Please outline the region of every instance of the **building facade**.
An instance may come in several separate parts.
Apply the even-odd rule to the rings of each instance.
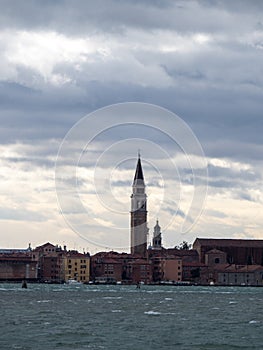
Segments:
[[[228,265],[218,269],[217,274],[216,284],[221,285],[250,286],[263,286],[263,267],[258,265]]]
[[[40,282],[51,283],[61,283],[63,280],[63,261],[64,253],[66,252],[66,248],[62,249],[60,246],[52,244],[48,242],[38,247],[32,252],[39,263],[39,272],[38,277]]]
[[[38,261],[32,258],[31,252],[25,253],[20,253],[10,253],[0,254],[0,281],[11,281],[18,282],[26,279],[29,281],[37,281],[38,277]]]
[[[66,282],[70,280],[74,280],[80,282],[85,283],[89,282],[90,278],[90,258],[89,254],[82,254],[76,251],[69,251],[64,254],[63,259],[62,276],[62,280]]]
[[[159,283],[162,282],[174,282],[172,283],[180,282],[182,281],[183,269],[182,260],[180,257],[172,256],[166,256],[168,257],[162,256],[156,256],[152,258],[151,259],[152,268],[153,274],[153,282]]]
[[[200,262],[205,263],[205,255],[209,250],[215,249],[226,253],[226,257],[227,263],[231,264],[242,265],[252,265],[254,264],[259,265],[263,265],[263,240],[231,239],[217,239],[197,238],[194,243],[193,247],[198,253],[200,258]]]

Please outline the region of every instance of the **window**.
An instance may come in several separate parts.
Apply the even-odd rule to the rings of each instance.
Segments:
[[[215,258],[214,262],[217,264],[221,261],[220,260],[219,258]]]

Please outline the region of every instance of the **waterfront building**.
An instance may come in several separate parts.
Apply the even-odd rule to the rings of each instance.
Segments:
[[[174,256],[155,256],[150,260],[152,264],[153,278],[153,282],[173,282],[173,283],[182,281],[183,269],[182,260],[180,257]]]
[[[143,172],[141,163],[140,154],[138,157],[136,170],[132,187],[131,204],[131,223],[130,232],[131,230],[130,239],[130,244],[131,254],[137,254],[138,256],[145,257],[147,250],[147,238],[148,234],[147,221],[147,197],[145,191],[145,186]]]
[[[136,255],[124,253],[119,253],[112,251],[110,252],[102,252],[98,253],[91,257],[91,277],[94,282],[103,281],[105,282],[108,281],[112,283],[122,282],[124,284],[139,283],[137,282],[150,283],[152,280],[152,270],[151,263],[148,259],[139,257]]]
[[[31,251],[5,250],[5,253],[1,249],[0,258],[0,281],[21,281],[25,279],[32,281],[36,281],[38,277],[38,260],[33,259]]]
[[[33,250],[33,254],[34,254],[39,263],[39,272],[38,277],[40,282],[53,283],[61,283],[63,280],[63,270],[62,272],[63,264],[63,256],[65,252],[66,247],[64,247],[64,251],[60,246],[52,244],[48,242],[37,247]]]
[[[86,283],[89,282],[90,278],[90,258],[89,254],[83,254],[76,251],[66,251],[63,256],[62,275],[61,277],[64,282],[68,282],[70,280],[74,280],[78,282]]]
[[[251,264],[263,265],[263,240],[243,239],[220,239],[196,238],[193,247],[198,253],[200,258],[200,262],[205,263],[205,254],[209,251],[213,249],[219,250],[226,253],[226,259],[229,264],[246,265],[253,265]]]
[[[123,255],[116,252],[100,252],[91,257],[91,280],[94,282],[105,282],[105,283],[109,281],[113,283],[115,282],[122,281],[123,277]]]
[[[130,283],[136,284],[140,282],[145,283],[143,284],[148,284],[152,282],[152,267],[151,262],[144,258],[137,258],[139,259],[134,259],[129,261],[127,265],[127,273],[126,280]]]
[[[216,272],[216,277],[215,282],[217,285],[250,286],[263,286],[263,266],[257,265],[236,265],[230,264],[224,265],[226,266],[217,267]]]
[[[191,282],[191,283],[204,285],[208,284],[208,275],[209,277],[208,270],[208,266],[203,263],[197,262],[192,261],[192,262],[185,261],[184,263],[183,261],[183,276],[182,280],[185,281]]]
[[[205,262],[204,267],[200,272],[200,281],[197,283],[204,284],[226,285],[245,286],[243,285],[258,286],[263,285],[263,266],[256,264],[233,264],[228,262],[228,254],[224,251],[215,248],[207,251],[204,255]],[[244,240],[231,240],[230,238],[229,243],[234,245],[227,251],[232,255],[230,256],[235,256],[235,250],[238,249],[239,245],[243,248],[245,242],[240,242]],[[241,261],[244,257],[236,255],[237,260]],[[227,242],[224,242],[224,245],[227,245]],[[250,247],[247,247],[248,252]],[[199,262],[200,266],[203,263]]]

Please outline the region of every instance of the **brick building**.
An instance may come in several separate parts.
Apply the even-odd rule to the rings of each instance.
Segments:
[[[17,252],[17,253],[4,254],[0,254],[0,281],[21,281],[25,279],[32,281],[36,281],[38,277],[38,261],[32,259],[32,252],[22,253]]]
[[[227,265],[217,267],[216,272],[216,281],[215,279],[217,285],[228,285],[251,286],[263,286],[263,266],[257,265]]]
[[[33,253],[35,257],[38,261],[39,266],[39,270],[38,277],[40,282],[53,283],[61,283],[63,280],[63,258],[66,251],[66,247],[64,247],[64,251],[60,246],[56,245],[56,246],[48,242],[42,245],[35,248],[32,253]]]
[[[250,265],[254,264],[261,265],[263,264],[263,240],[232,239],[215,239],[197,238],[194,243],[193,247],[198,253],[200,258],[200,262],[205,263],[205,255],[209,250],[215,249],[226,253],[226,257],[227,263],[231,264],[244,265]]]
[[[146,284],[150,283],[152,280],[152,273],[151,264],[146,258],[142,258],[138,255],[124,253],[110,252],[100,252],[91,257],[91,279],[95,282],[109,282],[114,283],[121,282],[125,284],[129,284],[133,283],[142,282]]]
[[[151,258],[152,272],[153,278],[153,282],[180,282],[182,281],[183,271],[182,259],[180,257],[174,256],[163,257],[161,256],[156,256]]]
[[[33,281],[37,280],[38,274],[38,262],[33,253],[30,243],[28,249],[0,249],[0,281],[20,281],[26,278],[27,279]]]

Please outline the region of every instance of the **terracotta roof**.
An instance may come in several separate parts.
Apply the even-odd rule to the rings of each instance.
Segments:
[[[89,258],[89,255],[81,253],[74,251],[69,251],[66,253],[66,257],[71,258]]]
[[[113,251],[105,252],[106,251],[102,252],[99,252],[93,255],[92,254],[92,258],[96,258],[111,257],[115,259],[115,258],[119,259],[117,258],[128,258],[132,257],[132,255],[127,253],[120,253]]]
[[[199,243],[201,245],[215,247],[221,246],[224,247],[256,247],[263,248],[263,240],[245,239],[225,239],[205,238],[196,238],[195,243],[194,241],[194,246]]]
[[[50,247],[56,248],[56,246],[48,242],[44,244],[35,248],[34,250],[37,251],[42,249],[47,246],[52,246]]]
[[[198,254],[198,253],[195,249],[183,250],[185,249],[180,250],[182,249],[171,248],[166,249],[166,251],[168,254],[171,254],[179,256],[197,256]]]

